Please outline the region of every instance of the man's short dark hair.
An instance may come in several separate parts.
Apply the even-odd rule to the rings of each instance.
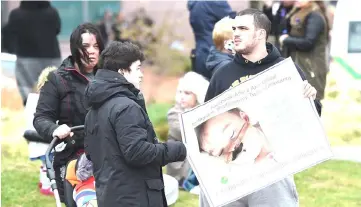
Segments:
[[[237,17],[238,16],[250,15],[253,16],[254,22],[255,27],[258,29],[264,29],[266,32],[266,39],[267,39],[271,31],[271,22],[266,15],[261,11],[257,9],[252,8],[248,8],[237,13]]]
[[[132,63],[138,60],[143,61],[144,59],[144,55],[138,46],[130,42],[124,42],[112,41],[114,42],[110,43],[108,47],[106,47],[100,55],[99,65],[101,69],[106,69],[114,71],[118,71],[119,69],[123,69],[129,71],[130,71],[130,67]]]

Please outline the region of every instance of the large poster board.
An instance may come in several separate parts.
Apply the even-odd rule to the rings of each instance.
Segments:
[[[209,101],[195,108],[180,115],[183,142],[187,145],[188,159],[200,183],[201,188],[211,206],[222,206],[270,185],[290,175],[304,170],[331,158],[332,152],[322,124],[314,104],[313,100],[304,97],[303,92],[304,87],[303,82],[291,58],[289,58],[251,78],[239,85],[226,91]]]

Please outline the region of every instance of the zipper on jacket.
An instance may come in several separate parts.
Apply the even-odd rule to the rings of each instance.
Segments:
[[[81,73],[75,69],[73,68],[65,68],[65,70],[70,71],[74,71],[83,77],[89,82],[90,80],[85,76]]]

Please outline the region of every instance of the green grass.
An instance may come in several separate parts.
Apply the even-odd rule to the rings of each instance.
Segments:
[[[168,129],[167,113],[168,111],[172,106],[172,104],[166,103],[160,103],[162,104],[156,103],[158,104],[150,104],[147,108],[148,114],[151,121],[154,127],[157,136],[160,141],[166,141],[167,139],[169,127]]]
[[[357,207],[361,206],[361,196],[360,192],[361,186],[361,164],[343,161],[328,161],[324,163],[300,173],[295,176],[298,192],[299,192],[301,207]],[[26,148],[26,142],[20,142],[15,146],[18,150],[14,149],[14,145],[2,144],[2,166],[1,175],[2,173],[1,185],[2,189],[1,194],[1,206],[8,207],[36,207],[43,206],[47,207],[54,206],[54,198],[41,195],[38,191],[37,185],[38,179],[39,162],[31,162],[27,159]],[[180,190],[179,200],[171,207],[194,207],[198,206],[198,197]]]
[[[348,85],[342,81],[342,77],[339,76],[331,70],[327,78],[327,85],[325,93],[325,98],[322,103],[323,105],[323,109],[322,120],[328,137],[330,141],[331,145],[361,145],[361,106],[360,108],[361,100],[361,92],[353,87],[354,84],[350,83]],[[334,70],[342,70],[341,68],[337,68]]]
[[[172,104],[166,103],[158,103],[156,104],[152,104],[148,106],[147,105],[147,110],[149,117],[152,122],[153,125],[163,124],[163,123],[167,122],[167,120],[166,115],[168,111],[172,106]]]
[[[352,162],[340,161],[335,161],[328,161],[300,173],[295,176],[295,179],[300,199],[301,206],[308,207],[357,207],[361,206],[361,195],[360,191],[361,187],[361,164]]]
[[[2,150],[1,159],[1,190],[1,206],[8,207],[49,207],[55,204],[53,197],[42,196],[39,192],[37,186],[40,162],[32,162],[27,159],[27,145],[21,136],[25,122],[19,112],[14,113],[7,112],[2,114],[1,133],[1,146]],[[301,207],[357,207],[361,206],[361,164],[357,163],[342,161],[329,161],[297,174],[295,178],[299,194]],[[148,112],[153,123],[154,124],[164,123],[165,115],[171,105],[169,104],[156,104],[148,106]],[[198,206],[198,197],[185,192],[181,191],[177,203],[172,207],[194,207]]]

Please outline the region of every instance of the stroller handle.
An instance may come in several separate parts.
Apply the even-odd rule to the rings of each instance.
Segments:
[[[46,151],[45,156],[45,162],[47,170],[48,178],[49,178],[51,182],[51,186],[53,190],[57,189],[56,183],[55,180],[55,173],[50,157],[51,152],[54,147],[56,143],[59,139],[59,137],[55,136],[49,145],[49,146]],[[84,129],[84,125],[78,125],[80,126],[75,126],[70,128],[71,132],[76,131],[82,130]]]

